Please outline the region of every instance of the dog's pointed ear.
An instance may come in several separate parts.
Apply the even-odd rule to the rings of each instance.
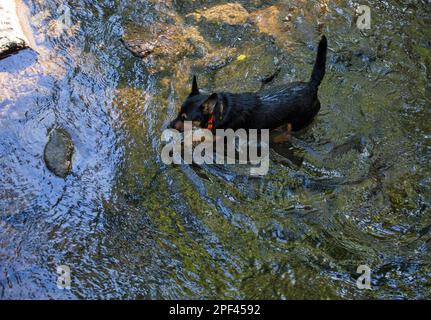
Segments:
[[[197,77],[195,76],[193,76],[192,90],[190,94],[190,96],[192,96],[199,95],[200,93],[197,81]]]
[[[209,97],[201,106],[201,108],[204,114],[210,114],[214,112],[214,109],[216,105],[217,105],[219,101],[219,97],[217,93],[214,93],[209,96]]]

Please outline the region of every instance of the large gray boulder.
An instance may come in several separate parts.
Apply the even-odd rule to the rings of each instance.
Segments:
[[[16,0],[1,0],[0,3],[0,59],[7,57],[9,55],[18,51],[29,47],[29,42],[27,38],[24,33],[17,14],[17,5]]]

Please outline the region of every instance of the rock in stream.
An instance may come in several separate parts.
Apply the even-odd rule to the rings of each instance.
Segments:
[[[66,130],[62,129],[53,129],[50,134],[49,139],[44,151],[44,158],[48,169],[52,172],[59,177],[63,178],[67,177],[70,173],[72,168],[72,159],[74,148],[73,142],[69,134]]]
[[[17,7],[16,0],[2,0],[0,4],[0,59],[4,58],[18,51],[29,47],[29,42],[24,33],[19,20],[17,13]]]

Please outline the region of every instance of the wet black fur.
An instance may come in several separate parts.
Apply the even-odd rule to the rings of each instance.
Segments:
[[[183,104],[177,118],[170,123],[172,128],[180,127],[184,120],[200,122],[200,127],[207,128],[211,112],[215,115],[214,127],[218,129],[267,129],[272,130],[286,124],[291,124],[294,131],[300,130],[309,124],[320,110],[320,104],[317,93],[319,86],[325,75],[327,46],[327,41],[324,35],[318,46],[317,58],[309,82],[296,82],[252,93],[241,93],[237,94],[225,92],[215,93],[209,96],[200,94],[196,79],[194,76],[192,91]],[[221,105],[223,105],[223,111],[220,116]]]

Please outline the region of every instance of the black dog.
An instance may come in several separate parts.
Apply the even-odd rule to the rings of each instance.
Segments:
[[[228,93],[214,93],[208,96],[200,94],[196,78],[193,78],[192,91],[183,104],[177,118],[171,122],[170,127],[182,131],[184,127],[184,121],[193,121],[193,127],[208,128],[214,133],[216,129],[266,129],[273,130],[283,125],[287,125],[287,132],[300,130],[311,122],[320,109],[320,104],[317,94],[319,86],[325,75],[327,46],[327,41],[324,35],[318,46],[317,58],[309,82],[297,82],[275,87],[255,93],[242,93],[238,94]]]

